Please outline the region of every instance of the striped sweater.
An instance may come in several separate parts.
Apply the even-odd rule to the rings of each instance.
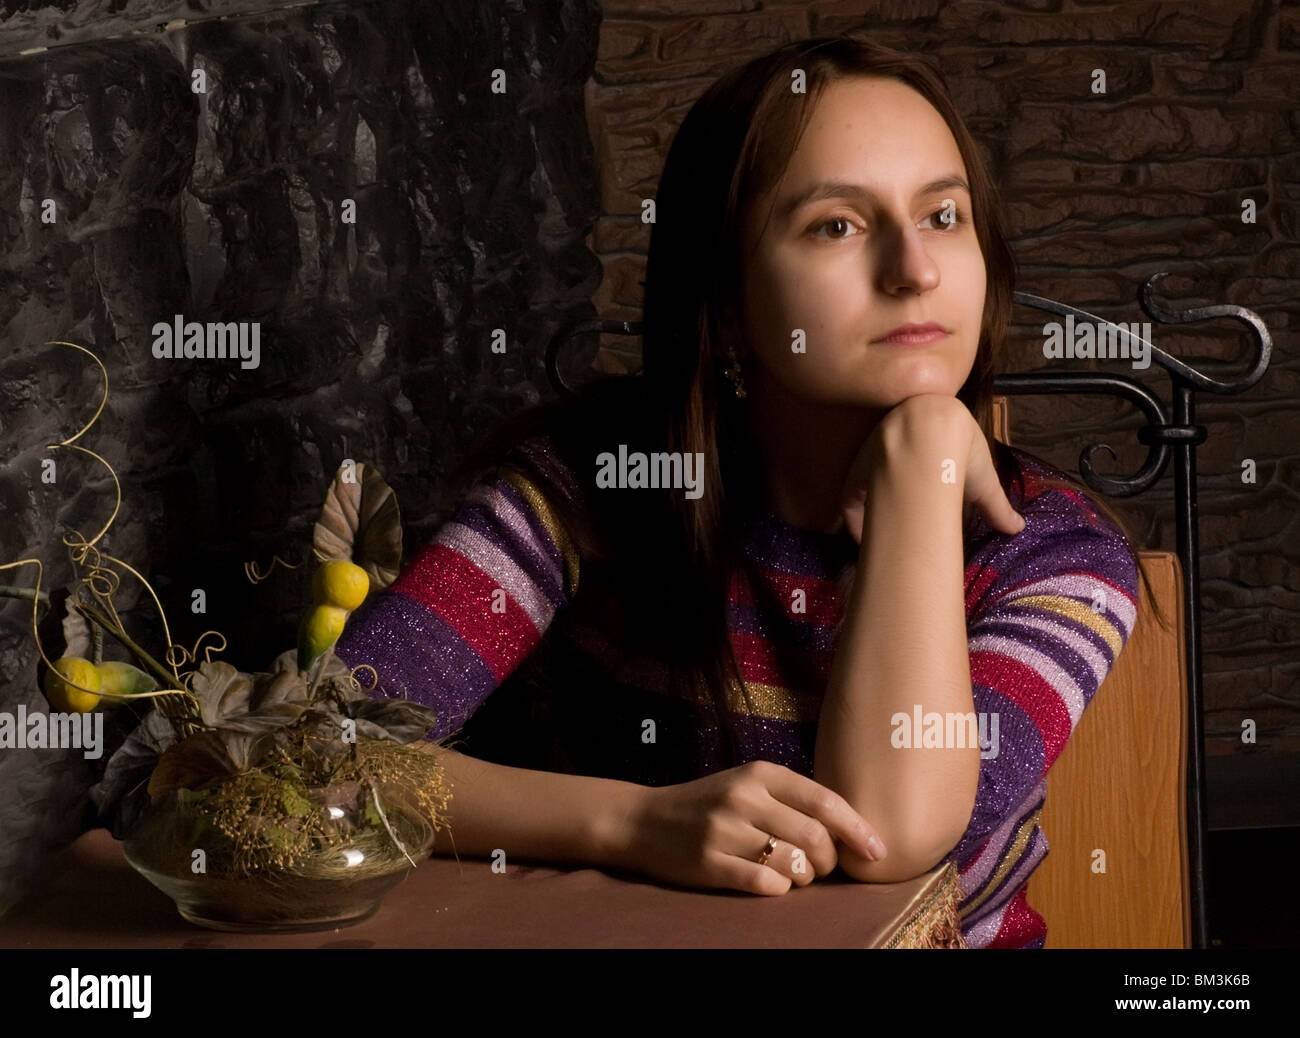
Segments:
[[[391,586],[355,612],[334,651],[349,665],[370,664],[381,676],[376,695],[402,695],[428,705],[441,716],[429,736],[498,763],[662,785],[695,779],[722,768],[721,742],[707,705],[668,694],[662,664],[624,651],[610,639],[607,601],[538,486],[514,469],[502,468],[475,484],[458,509]],[[1137,562],[1126,540],[1075,491],[1042,487],[1037,479],[1052,470],[1018,450],[1024,473],[1024,497],[1011,496],[1028,525],[1013,538],[981,524],[968,546],[964,582],[974,710],[986,718],[976,800],[968,828],[949,855],[960,874],[962,931],[969,948],[1041,948],[1046,936],[1045,920],[1026,903],[1027,880],[1049,849],[1039,824],[1048,773],[1136,623]],[[811,777],[819,707],[834,656],[835,623],[844,605],[840,578],[859,550],[849,534],[803,531],[768,513],[749,523],[727,607],[730,636],[755,713],[749,713],[737,688],[730,690],[730,720],[746,760],[767,759]],[[654,722],[654,739],[642,739],[649,719]]]

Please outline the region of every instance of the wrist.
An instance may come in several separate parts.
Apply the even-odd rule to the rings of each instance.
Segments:
[[[632,850],[640,824],[641,814],[649,798],[656,792],[656,788],[625,781],[616,781],[609,796],[602,799],[602,808],[593,814],[588,839],[588,857],[596,866],[623,869],[633,869]]]
[[[972,435],[980,430],[974,418],[962,403],[954,398],[931,395],[910,398],[884,418],[875,431],[875,464],[872,470],[890,473],[895,477],[914,478],[918,473],[938,479],[941,465],[947,459],[959,470],[967,465]]]

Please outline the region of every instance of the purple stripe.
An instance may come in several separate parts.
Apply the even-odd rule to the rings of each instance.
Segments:
[[[745,534],[746,554],[757,558],[765,568],[798,576],[809,576],[827,580],[836,580],[844,564],[856,557],[856,544],[848,533],[828,534],[800,530],[771,515],[764,515],[752,521]]]
[[[961,870],[965,870],[961,878],[962,888],[962,904],[966,903],[981,890],[996,870],[998,862],[1005,854],[1016,832],[1028,817],[1044,805],[1046,790],[1046,782],[1040,779],[1037,795],[1030,794],[1014,811],[1008,813],[988,835],[985,842],[976,846],[966,853],[962,853],[960,845],[946,855],[945,860],[951,861]]]
[[[792,620],[788,615],[781,613],[776,607],[766,604],[750,605],[729,601],[729,626],[736,633],[762,638],[766,641],[778,643],[782,649],[789,646],[811,653],[832,653],[835,648],[835,632],[832,626]]]
[[[997,887],[994,892],[978,909],[962,922],[963,927],[976,925],[981,920],[998,911],[1013,899],[1032,873],[1047,855],[1048,845],[1040,827],[1035,825],[1022,856]]]
[[[432,708],[440,715],[428,738],[439,740],[461,725],[498,684],[491,671],[474,650],[437,614],[399,591],[386,590],[355,612],[333,650],[349,668],[368,663],[379,673],[379,687],[370,693],[374,698],[403,697]],[[362,685],[369,685],[373,678],[365,672],[357,676]]]
[[[731,717],[737,730],[745,762],[762,759],[782,765],[807,777],[812,777],[816,731],[816,724],[732,713]]]
[[[1030,616],[1049,620],[1054,624],[1064,628],[1059,636],[1062,643],[1068,646],[1070,638],[1075,637],[1085,640],[1098,651],[1110,667],[1114,665],[1115,657],[1111,644],[1098,631],[1087,625],[1053,610],[1040,606],[1021,605],[1011,602],[1006,605],[1020,615]],[[1122,641],[1126,641],[1129,631],[1114,613],[1108,612],[1104,615],[1108,623],[1114,626]],[[1041,638],[1047,633],[1037,628],[1024,627],[1011,636],[1021,640],[1031,631]],[[1088,675],[1088,685],[1097,679],[1084,660]],[[1077,649],[1071,648],[1070,652],[1082,659]],[[999,606],[995,605],[991,611],[993,615],[997,614]]]
[[[1024,800],[1042,775],[1045,759],[1045,751],[1039,730],[1030,717],[1019,707],[1002,695],[978,682],[972,687],[975,713],[998,713],[999,729],[998,757],[981,760],[976,799],[968,828],[952,853],[957,861],[966,861]]]

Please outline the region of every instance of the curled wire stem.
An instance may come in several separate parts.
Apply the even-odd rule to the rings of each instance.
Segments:
[[[115,502],[106,524],[88,541],[78,531],[62,537],[75,568],[87,570],[80,581],[103,608],[104,614],[78,598],[72,604],[83,616],[118,639],[168,687],[137,693],[106,693],[79,684],[60,674],[66,685],[90,693],[118,699],[159,698],[158,710],[187,729],[195,727],[199,715],[197,698],[188,686],[192,671],[181,676],[173,659],[178,648],[183,660],[193,660],[197,655],[199,645],[208,634],[215,634],[223,640],[220,647],[209,647],[204,656],[211,663],[211,653],[225,647],[226,639],[220,632],[208,631],[200,636],[191,653],[173,642],[168,621],[160,600],[146,578],[126,562],[99,550],[96,546],[111,527],[121,508],[121,484],[111,464],[99,454],[75,443],[95,424],[102,413],[109,397],[108,371],[95,353],[77,344],[60,340],[49,340],[45,345],[62,345],[78,350],[91,358],[100,370],[102,381],[101,400],[90,420],[75,434],[57,443],[46,445],[49,450],[64,448],[78,451],[96,460],[106,469],[114,484]],[[121,576],[105,562],[121,567],[135,577],[149,594],[159,615],[168,647],[166,658],[171,670],[170,676],[162,665],[129,638],[112,598],[121,586]],[[0,566],[0,570],[31,564],[37,567],[36,586],[31,591],[33,636],[40,657],[53,674],[58,672],[39,639],[38,604],[49,601],[48,594],[42,594],[43,564],[39,559],[29,558]]]
[[[351,684],[354,690],[371,692],[378,687],[379,677],[377,670],[372,666],[368,664],[359,664],[351,670],[349,676]],[[374,682],[369,686],[364,686],[356,679],[357,671],[368,670],[374,677]]]
[[[244,566],[245,574],[250,583],[255,585],[269,578],[274,571],[277,564],[291,570],[299,568],[307,563],[304,562],[293,564],[281,559],[278,555],[273,555],[272,561],[263,572],[255,561],[245,561]]]
[[[224,651],[228,644],[224,634],[215,629],[210,629],[203,632],[196,640],[192,649],[187,649],[179,643],[170,644],[166,654],[167,664],[175,669],[187,663],[197,663],[197,656],[199,648],[205,638],[211,634],[221,639],[221,645],[209,646],[204,649],[204,662],[211,664],[211,653]],[[193,673],[190,671],[184,673]]]

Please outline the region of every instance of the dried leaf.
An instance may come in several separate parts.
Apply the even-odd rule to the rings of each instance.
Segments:
[[[228,715],[222,719],[219,732],[226,733],[261,734],[291,725],[301,716],[306,708],[303,704],[291,703],[277,703],[244,715]]]
[[[223,730],[199,732],[169,747],[163,754],[149,781],[148,794],[156,799],[175,789],[199,789],[249,769],[260,761],[271,744],[272,732],[257,734]]]
[[[295,669],[291,671],[280,671],[275,673],[254,675],[253,691],[250,697],[250,704],[254,710],[259,712],[278,705],[297,703],[305,706],[308,701],[309,687]]]
[[[231,715],[243,715],[247,713],[253,685],[250,676],[240,672],[230,664],[223,661],[209,661],[200,665],[190,681],[190,687],[198,700],[203,723],[210,728],[221,727],[223,720]]]
[[[382,589],[394,582],[401,568],[402,552],[402,532],[396,495],[375,468],[358,462],[354,470],[355,482],[345,482],[348,470],[340,468],[327,494],[313,534],[313,544],[325,558],[350,560],[365,569],[375,590]]]
[[[90,798],[97,808],[100,822],[119,840],[123,839],[149,808],[146,785],[164,751],[177,741],[173,724],[155,709],[150,711],[108,761],[102,779],[88,791]]]
[[[437,722],[438,716],[433,710],[421,704],[402,699],[366,699],[345,704],[345,712],[356,719],[358,735],[389,739],[402,743],[413,742],[424,738]]]
[[[169,747],[159,761],[149,781],[148,789],[150,797],[158,799],[175,789],[199,789],[212,782],[226,778],[240,771],[228,750],[226,741],[217,733],[204,731],[191,736]]]

